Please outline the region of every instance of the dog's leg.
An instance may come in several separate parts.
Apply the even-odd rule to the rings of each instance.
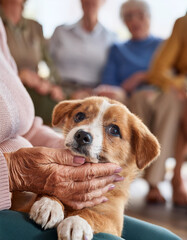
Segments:
[[[61,202],[57,199],[53,197],[45,196],[43,196],[34,203],[30,210],[30,218],[34,220],[37,224],[41,225],[44,229],[56,227],[64,218],[64,208]]]
[[[114,214],[111,220],[111,212],[107,213],[103,211],[101,215],[99,212],[98,212],[91,209],[84,209],[79,211],[75,211],[72,213],[59,224],[57,228],[58,236],[58,240],[66,240],[64,239],[73,240],[80,240],[84,239],[91,240],[93,237],[93,233],[97,233],[102,232],[113,234],[119,236],[121,235],[121,233],[123,222],[123,215],[122,213],[120,218],[118,213],[118,216]]]
[[[93,237],[93,230],[86,220],[83,218],[77,215],[75,216],[71,216],[66,218],[58,225],[57,230],[58,236],[58,240],[84,240],[82,239],[91,240]]]

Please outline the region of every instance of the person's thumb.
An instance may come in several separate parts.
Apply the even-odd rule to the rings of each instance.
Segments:
[[[57,160],[59,164],[67,165],[72,166],[79,166],[85,163],[85,158],[80,156],[76,156],[71,154],[70,150],[66,149],[56,149],[57,151]]]

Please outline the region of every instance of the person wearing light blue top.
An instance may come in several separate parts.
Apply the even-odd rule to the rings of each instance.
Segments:
[[[144,39],[140,40],[132,39],[124,43],[114,44],[111,48],[109,53],[108,60],[103,72],[102,84],[107,84],[115,86],[120,86],[124,84],[131,76],[137,72],[146,72],[148,69],[153,55],[156,50],[162,41],[161,39],[150,35]],[[148,85],[148,84],[143,81],[135,88],[139,89]]]
[[[97,89],[97,94],[117,99],[118,101],[122,88],[126,97],[123,103],[127,104],[130,110],[134,113],[139,116],[151,131],[158,139],[161,145],[161,153],[159,158],[148,168],[146,170],[145,178],[149,186],[149,191],[146,198],[147,202],[152,203],[165,203],[165,200],[160,191],[158,185],[164,179],[165,171],[165,163],[166,159],[173,156],[173,147],[175,143],[177,129],[180,113],[181,106],[180,101],[176,100],[174,94],[168,92],[163,94],[158,88],[149,81],[149,67],[153,58],[157,51],[157,49],[161,47],[162,43],[162,39],[150,35],[150,28],[151,16],[149,6],[144,0],[128,0],[123,3],[121,7],[121,18],[131,34],[131,39],[125,43],[115,44],[111,47],[106,65],[104,68],[102,78],[102,83]]]
[[[132,0],[124,3],[121,8],[121,17],[128,29],[131,34],[131,39],[125,42],[121,43],[117,43],[112,46],[109,53],[107,62],[104,68],[102,76],[101,84],[106,84],[108,85],[121,87],[129,94],[133,92],[134,90],[139,89],[148,85],[146,82],[147,78],[147,72],[152,58],[156,50],[162,41],[160,38],[150,35],[150,11],[149,7],[147,3],[143,1],[138,1]]]

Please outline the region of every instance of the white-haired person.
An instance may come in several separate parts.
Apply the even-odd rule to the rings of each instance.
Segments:
[[[148,3],[142,0],[128,0],[122,4],[120,14],[131,35],[131,39],[124,43],[113,45],[110,51],[107,63],[104,69],[102,81],[102,85],[98,88],[99,95],[111,96],[114,87],[122,87],[128,96],[126,103],[132,112],[138,115],[156,136],[161,144],[161,154],[157,161],[151,165],[151,167],[146,170],[145,178],[149,185],[149,191],[146,198],[147,202],[152,203],[164,203],[165,201],[159,190],[158,186],[162,179],[163,179],[164,167],[163,163],[165,163],[166,159],[173,156],[174,141],[176,134],[180,113],[181,105],[180,101],[176,100],[175,95],[170,92],[163,94],[159,91],[158,87],[153,83],[149,81],[149,69],[153,58],[162,43],[161,39],[150,35],[151,13]]]
[[[109,96],[107,97],[112,97],[112,93],[115,89],[120,87],[129,95],[136,90],[143,89],[151,86],[146,82],[147,76],[147,71],[154,53],[160,44],[162,40],[161,39],[150,34],[150,27],[151,17],[150,8],[148,4],[144,1],[134,0],[130,0],[125,2],[121,5],[120,14],[122,20],[127,27],[129,31],[131,36],[129,40],[121,43],[116,43],[111,47],[106,65],[105,64],[104,70],[102,76],[101,86],[99,86],[97,90],[99,94]]]
[[[163,40],[150,34],[151,16],[150,8],[147,2],[139,0],[129,0],[122,3],[120,10],[120,16],[124,24],[128,29],[130,33],[130,39],[124,42],[115,44],[111,47],[106,65],[105,65],[102,77],[101,85],[96,90],[97,94],[113,98],[115,89],[123,89],[125,94],[128,96],[125,101],[125,102],[133,112],[139,115],[143,119],[145,124],[149,127],[149,122],[144,112],[140,112],[146,105],[142,103],[143,99],[146,103],[149,98],[151,102],[154,97],[156,91],[155,87],[147,82],[147,75],[151,61],[155,52]],[[159,201],[165,201],[162,197]]]
[[[50,50],[51,56],[57,69],[59,77],[59,82],[65,90],[69,92],[69,97],[77,98],[82,97],[89,95],[92,89],[100,83],[102,70],[105,64],[109,48],[116,38],[115,34],[106,29],[98,20],[98,15],[99,11],[104,4],[106,0],[96,0],[92,1],[88,0],[80,0],[83,12],[83,16],[79,21],[74,24],[70,25],[64,25],[57,27],[51,39],[50,44]],[[83,91],[80,89],[84,89]]]

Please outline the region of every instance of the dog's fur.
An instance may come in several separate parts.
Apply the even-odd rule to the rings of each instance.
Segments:
[[[49,220],[49,224],[42,219],[42,209],[39,217],[38,214],[42,204],[46,204],[46,207],[50,208],[48,200],[42,198],[38,201],[36,201],[31,209],[31,216],[36,222],[41,224],[46,227],[52,227],[58,225],[58,235],[59,239],[82,239],[83,236],[86,236],[88,240],[92,239],[92,233],[104,232],[120,236],[122,231],[124,209],[128,199],[128,193],[129,185],[141,170],[143,169],[159,155],[160,149],[158,141],[150,132],[140,119],[133,114],[122,104],[116,101],[101,97],[92,97],[82,100],[62,101],[55,108],[53,112],[53,125],[62,128],[65,138],[65,145],[76,155],[81,155],[86,157],[89,161],[94,163],[105,162],[112,162],[118,164],[122,169],[121,176],[124,176],[124,181],[115,183],[114,190],[107,192],[106,196],[109,200],[106,202],[91,208],[87,208],[76,211],[68,208],[64,221],[63,208],[60,208],[61,214],[60,216],[55,215],[56,219]],[[75,139],[75,134],[81,130],[90,134],[92,138],[91,143],[83,147],[78,145]],[[55,211],[52,203],[51,211]],[[50,203],[56,201],[49,199]],[[77,113],[84,113],[81,116]],[[50,217],[53,218],[53,212]],[[58,206],[60,204],[56,202]]]

